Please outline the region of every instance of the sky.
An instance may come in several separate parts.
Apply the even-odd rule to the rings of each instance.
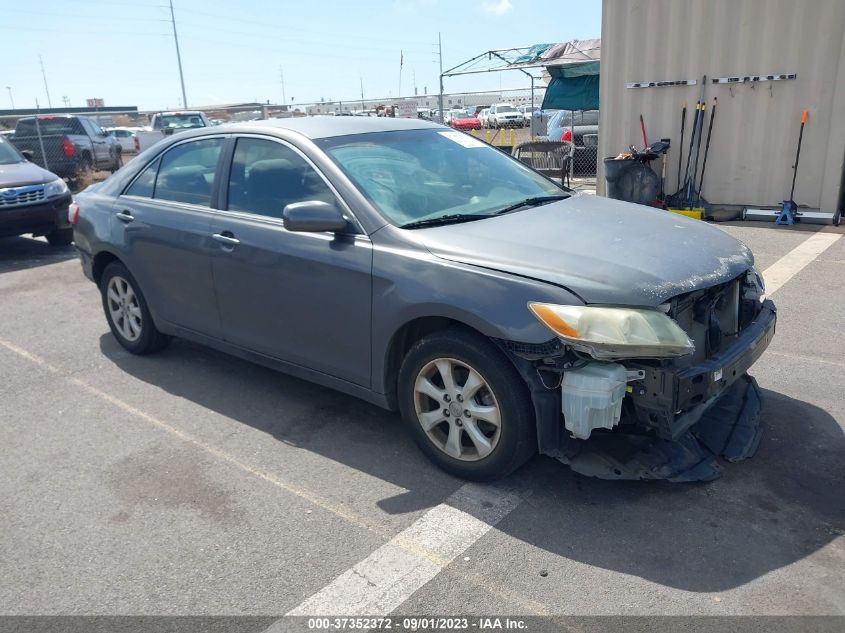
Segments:
[[[188,106],[258,101],[303,104],[326,100],[354,100],[368,98],[414,95],[414,88],[436,95],[438,83],[437,37],[441,32],[444,68],[450,68],[486,50],[600,37],[601,0],[237,0],[173,0],[183,67]],[[47,89],[53,106],[84,106],[87,98],[103,98],[106,106],[138,106],[141,110],[183,107],[168,0],[42,0],[32,4],[14,0],[0,0],[0,38],[3,63],[0,67],[0,109],[11,107],[11,99],[18,108],[48,105]],[[529,87],[528,79],[517,71],[445,79],[445,92]],[[45,89],[40,58],[47,76]]]

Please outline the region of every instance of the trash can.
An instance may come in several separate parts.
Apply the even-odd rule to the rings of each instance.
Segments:
[[[659,189],[659,178],[650,167],[640,161],[629,158],[622,158],[608,157],[603,160],[607,197],[639,204],[649,204],[657,197]]]

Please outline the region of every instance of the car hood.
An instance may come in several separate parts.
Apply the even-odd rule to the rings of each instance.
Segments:
[[[21,162],[23,163],[4,164],[0,164],[0,187],[5,187],[29,185],[49,182],[58,178],[57,176],[33,163],[29,162]]]
[[[715,227],[661,210],[586,194],[579,194],[565,200],[493,218],[414,231],[416,237],[432,254],[443,259],[479,266],[548,282],[567,288],[588,303],[647,306],[656,306],[677,295],[724,282],[737,277],[753,265],[753,254],[744,244]]]

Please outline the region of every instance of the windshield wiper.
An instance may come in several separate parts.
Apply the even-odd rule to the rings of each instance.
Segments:
[[[407,229],[428,227],[465,222],[494,217],[493,215],[487,214],[446,214],[446,215],[419,220],[400,225],[400,228]]]
[[[540,196],[527,198],[504,208],[497,211],[494,215],[500,215],[508,213],[524,207],[536,206],[547,203],[567,199],[570,195],[551,195],[549,196]]]

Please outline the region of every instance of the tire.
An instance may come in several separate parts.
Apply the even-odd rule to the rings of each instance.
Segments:
[[[87,180],[93,171],[93,165],[91,157],[88,153],[83,153],[78,162],[74,174],[70,179],[75,183],[79,183],[83,179]]]
[[[111,331],[119,343],[129,352],[138,355],[150,354],[165,348],[171,339],[157,330],[154,324],[146,301],[135,279],[121,262],[113,262],[104,269],[100,282],[100,288],[104,312]],[[119,304],[117,298],[123,298],[127,303]],[[122,288],[128,288],[127,292],[121,293]]]
[[[400,369],[398,380],[398,402],[402,417],[418,446],[438,466],[457,477],[477,481],[488,481],[507,476],[537,453],[535,420],[531,398],[527,386],[511,362],[485,337],[466,329],[455,328],[434,333],[418,341],[407,354]],[[462,393],[471,381],[475,386],[472,397],[463,401]],[[443,379],[444,369],[455,383],[450,390]]]
[[[120,169],[123,165],[122,154],[122,148],[118,147],[115,150],[115,155],[114,160],[112,166],[110,170],[112,174],[113,173]]]
[[[55,229],[45,236],[48,242],[52,246],[69,246],[73,241],[73,228],[66,228],[64,229]]]

